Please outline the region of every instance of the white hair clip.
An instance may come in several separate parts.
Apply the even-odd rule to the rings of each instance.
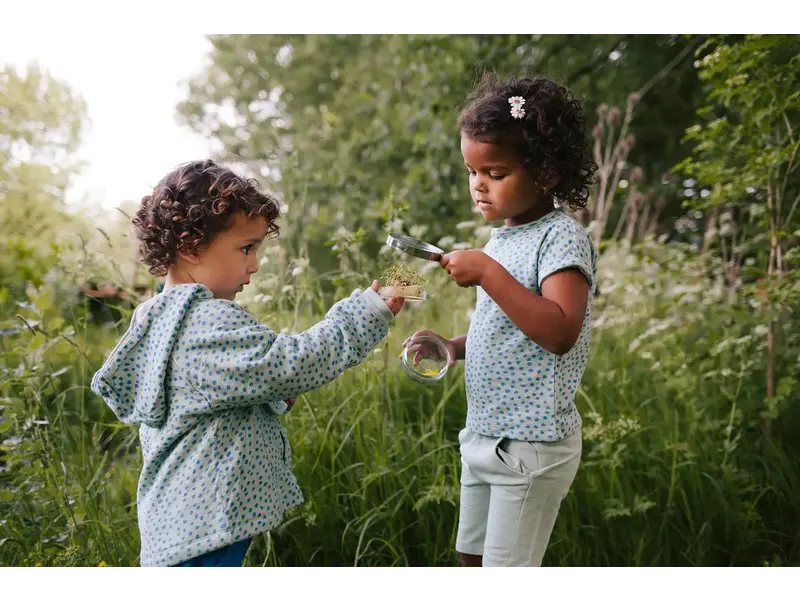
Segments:
[[[521,108],[526,102],[524,98],[520,96],[509,97],[508,101],[511,106],[511,114],[513,118],[518,119],[522,119],[525,114],[525,110]]]

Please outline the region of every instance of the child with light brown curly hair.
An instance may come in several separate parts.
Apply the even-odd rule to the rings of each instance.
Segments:
[[[136,308],[129,328],[92,381],[92,390],[103,398],[122,422],[139,426],[144,462],[137,493],[142,566],[240,566],[252,537],[278,526],[287,510],[302,503],[302,494],[291,471],[291,452],[286,434],[278,418],[294,397],[324,385],[363,360],[369,351],[387,335],[389,322],[402,307],[402,299],[383,300],[377,293],[378,283],[335,304],[320,323],[297,335],[281,335],[260,323],[233,300],[258,270],[257,251],[265,239],[278,234],[279,203],[271,196],[259,191],[256,183],[208,160],[183,164],[163,178],[143,201],[133,221],[140,244],[140,258],[153,275],[166,277],[163,291]]]

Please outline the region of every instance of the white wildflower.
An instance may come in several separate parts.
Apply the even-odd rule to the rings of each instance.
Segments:
[[[711,354],[715,356],[733,344],[733,340],[727,337],[718,344],[711,350]]]
[[[410,228],[409,232],[411,237],[419,239],[422,239],[429,228],[427,225],[415,225]]]
[[[396,218],[391,220],[386,223],[386,231],[390,233],[401,233],[403,228],[404,223],[402,219]]]

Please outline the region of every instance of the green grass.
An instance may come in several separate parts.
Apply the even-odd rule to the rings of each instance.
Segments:
[[[584,418],[584,455],[575,483],[563,504],[544,563],[550,565],[800,565],[800,470],[797,465],[798,403],[790,403],[775,420],[771,437],[763,434],[764,380],[763,339],[752,332],[755,318],[715,302],[704,287],[690,303],[668,293],[664,280],[641,274],[634,282],[640,290],[610,286],[597,300],[591,359],[576,402]],[[326,387],[304,396],[284,419],[292,444],[295,473],[307,499],[278,529],[254,542],[245,561],[250,565],[454,565],[460,466],[456,437],[466,413],[462,366],[455,367],[439,385],[418,385],[403,374],[398,356],[403,338],[418,328],[431,327],[448,336],[465,332],[471,294],[447,287],[435,300],[401,314],[387,339],[365,362]],[[71,326],[39,315],[41,329],[0,338],[3,350],[0,497],[0,565],[136,565],[138,552],[135,500],[140,460],[136,430],[118,424],[106,406],[87,389],[91,374],[118,336],[118,331],[84,326],[66,341],[57,335]],[[269,315],[276,328],[292,323],[297,331],[320,315],[319,304],[316,309]],[[789,373],[798,353],[787,336],[780,347],[777,373]]]

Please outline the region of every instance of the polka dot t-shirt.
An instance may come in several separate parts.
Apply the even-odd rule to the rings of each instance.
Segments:
[[[291,449],[277,415],[285,410],[285,400],[320,387],[363,360],[369,351],[387,335],[392,313],[374,290],[357,291],[331,308],[324,320],[301,334],[291,336],[274,333],[233,301],[214,299],[209,289],[195,283],[172,287],[136,309],[130,327],[92,381],[92,390],[103,398],[122,422],[139,425],[144,461],[137,494],[142,566],[173,565],[270,530],[281,522],[287,509],[302,503],[302,494],[291,471]]]
[[[516,279],[531,291],[541,295],[541,285],[547,277],[562,270],[577,268],[587,279],[591,287],[584,321],[578,340],[571,350],[562,356],[548,352],[526,336],[482,289],[478,287],[476,309],[472,317],[467,338],[465,375],[468,406],[467,427],[476,433],[525,441],[555,441],[567,437],[580,428],[581,420],[574,403],[574,398],[587,362],[590,336],[590,317],[596,270],[596,252],[583,227],[561,211],[554,211],[538,220],[524,225],[494,229],[484,252],[502,265]]]

